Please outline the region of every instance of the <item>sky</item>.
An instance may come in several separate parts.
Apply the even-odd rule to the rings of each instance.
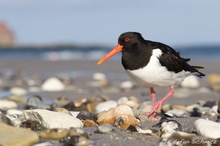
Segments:
[[[207,45],[220,44],[220,0],[145,0],[69,0],[0,0],[0,21],[7,23],[14,33],[18,44],[58,44],[62,43],[86,45],[92,44],[111,45],[116,45],[118,37],[121,33],[128,31],[136,31],[141,33],[145,39],[157,41],[170,45]]]

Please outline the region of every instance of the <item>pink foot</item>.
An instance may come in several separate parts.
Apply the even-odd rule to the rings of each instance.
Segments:
[[[148,114],[148,118],[150,121],[153,117],[158,119],[161,117],[157,116],[156,112],[159,112],[161,109],[163,101],[162,103],[161,99],[152,109],[152,111]]]
[[[162,99],[155,105],[154,106],[152,109],[152,110],[148,116],[149,121],[150,120],[154,117],[157,116],[156,113],[156,112],[160,111],[164,102],[171,96],[172,96],[173,92],[174,94],[175,89],[172,87],[171,87],[167,95]]]

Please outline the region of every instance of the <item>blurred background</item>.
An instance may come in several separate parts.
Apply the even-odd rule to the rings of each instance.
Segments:
[[[186,0],[182,1],[178,0],[159,0],[155,1],[151,0],[141,0],[137,1],[129,0],[94,0],[92,1],[82,0],[8,0],[0,0],[0,57],[16,57],[20,58],[27,57],[41,57],[44,59],[62,60],[87,58],[85,59],[97,60],[109,51],[113,47],[117,44],[118,36],[122,33],[128,31],[138,31],[147,39],[162,42],[169,45],[175,49],[181,52],[183,56],[199,59],[219,59],[220,55],[220,21],[219,17],[220,11],[220,0],[214,0],[210,1],[204,0]],[[115,59],[120,59],[120,54],[114,58]]]

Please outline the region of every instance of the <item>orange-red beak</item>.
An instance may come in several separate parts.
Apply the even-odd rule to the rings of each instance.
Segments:
[[[100,60],[99,61],[97,64],[99,65],[106,61],[107,60],[114,55],[122,50],[123,46],[122,46],[118,44],[115,48],[106,55]]]

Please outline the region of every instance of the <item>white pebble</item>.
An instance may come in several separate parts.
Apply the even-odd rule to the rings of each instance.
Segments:
[[[182,87],[191,88],[197,88],[201,85],[200,84],[198,77],[191,75],[187,77],[186,77],[182,83],[181,84]]]
[[[107,101],[100,103],[96,106],[95,111],[97,113],[99,113],[106,110],[106,111],[117,106],[117,102],[113,100],[108,100],[110,101]]]
[[[57,78],[55,78],[53,77],[48,79],[42,84],[41,89],[45,91],[61,91],[65,89],[65,85]]]
[[[219,123],[212,121],[203,119],[199,119],[195,121],[194,124],[194,125],[196,129],[197,133],[208,138],[211,138],[216,139],[220,138],[220,123]]]
[[[13,102],[15,101],[4,100],[0,100],[0,109],[5,109],[3,108],[10,109],[17,108],[17,103]]]

